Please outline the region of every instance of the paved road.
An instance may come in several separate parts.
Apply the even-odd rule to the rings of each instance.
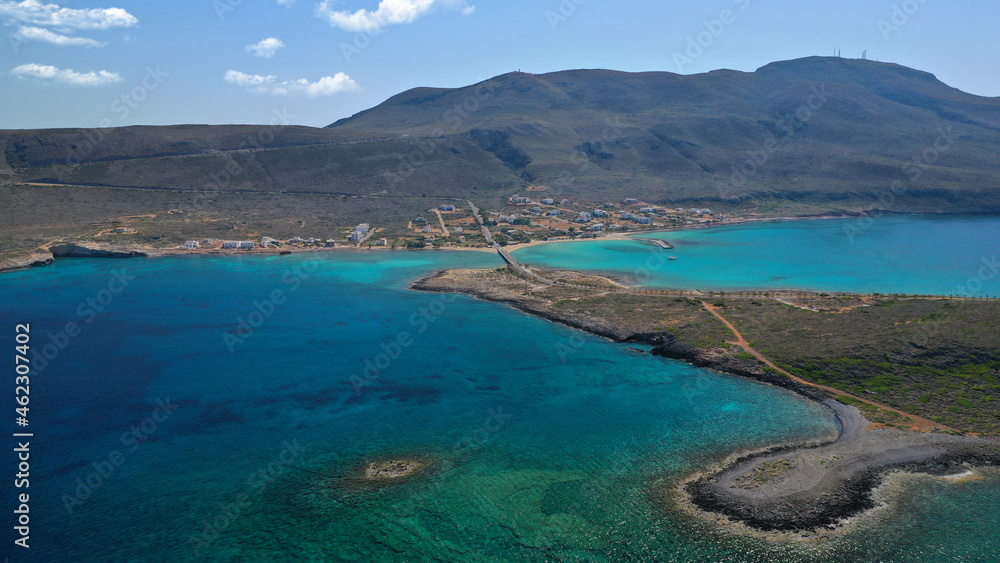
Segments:
[[[479,208],[469,200],[467,201],[474,215],[488,244],[496,246],[496,244],[479,211]]]

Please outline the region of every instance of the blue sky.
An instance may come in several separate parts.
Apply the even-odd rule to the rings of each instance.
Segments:
[[[839,47],[844,57],[858,58],[865,49],[871,59],[894,62],[934,73],[946,83],[976,95],[1000,96],[1000,41],[995,39],[1000,3],[984,1],[904,0],[843,0],[836,2],[797,2],[782,0],[715,0],[710,2],[577,0],[181,0],[170,2],[143,0],[0,0],[0,108],[0,128],[82,127],[190,123],[269,123],[279,114],[294,124],[321,126],[374,105],[399,92],[418,86],[457,87],[517,69],[538,73],[574,68],[608,68],[629,71],[656,70],[689,74],[724,68],[751,71],[772,61],[833,53]]]

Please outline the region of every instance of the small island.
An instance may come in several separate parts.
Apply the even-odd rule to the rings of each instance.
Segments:
[[[425,466],[424,462],[414,459],[386,459],[369,462],[364,466],[364,479],[375,481],[390,481],[405,478],[413,475],[421,471]]]
[[[375,458],[367,458],[354,461],[341,470],[329,475],[322,473],[317,474],[324,477],[323,484],[334,489],[342,489],[350,491],[374,491],[401,485],[428,474],[431,470],[439,466],[440,460],[432,455],[404,454]]]

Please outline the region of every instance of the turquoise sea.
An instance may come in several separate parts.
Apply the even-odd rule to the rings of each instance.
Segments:
[[[665,239],[676,247],[672,250],[662,250],[650,244],[627,241],[598,240],[568,244],[550,244],[515,250],[513,255],[524,264],[565,268],[586,268],[617,274],[634,284],[651,287],[712,290],[755,289],[801,289],[805,290],[985,296],[1000,296],[1000,220],[994,217],[886,216],[867,222],[857,219],[770,222],[661,233],[646,237]]]
[[[730,535],[677,511],[669,493],[673,483],[739,449],[830,435],[836,424],[824,409],[777,389],[657,357],[518,313],[507,306],[407,290],[412,279],[446,267],[498,267],[500,258],[477,252],[335,252],[281,257],[191,257],[114,260],[61,260],[52,266],[0,275],[0,313],[12,357],[15,323],[30,323],[34,366],[28,428],[15,427],[13,371],[4,395],[11,431],[30,431],[30,486],[14,488],[16,440],[8,433],[3,442],[4,556],[14,561],[796,561],[876,562],[994,561],[1000,546],[1000,478],[952,484],[928,479],[907,490],[879,527],[858,530],[834,541],[786,543]],[[353,478],[362,462],[392,457],[419,457],[430,469],[417,478],[381,490],[362,486]],[[719,247],[724,237],[766,239],[768,225],[683,233],[690,249]],[[773,224],[773,247],[788,246],[787,229],[798,228],[797,244],[819,246],[832,222]],[[996,238],[981,238],[992,225],[956,218],[970,255],[993,255]],[[30,493],[30,550],[14,546],[14,497]],[[801,251],[802,278],[810,286],[824,279],[818,256]],[[628,272],[627,262],[585,257],[571,266]],[[872,254],[857,253],[857,272],[876,272],[877,238],[871,238]],[[588,243],[541,246],[527,250],[555,249],[579,254]],[[936,276],[909,263],[910,273]],[[914,232],[927,232],[922,220],[914,220]],[[679,265],[690,258],[678,243]],[[890,283],[873,274],[864,283]]]

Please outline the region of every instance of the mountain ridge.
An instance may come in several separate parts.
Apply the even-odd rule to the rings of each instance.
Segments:
[[[493,130],[506,135],[511,148],[523,152],[528,163],[518,171],[525,182],[551,183],[573,165],[572,158],[582,153],[604,173],[580,179],[618,191],[628,179],[646,188],[644,195],[669,181],[683,187],[661,195],[662,202],[775,194],[796,194],[817,190],[817,179],[834,185],[836,193],[848,188],[872,192],[906,178],[913,156],[925,153],[948,128],[962,127],[953,134],[964,146],[919,164],[925,169],[923,183],[913,186],[914,193],[928,192],[932,183],[951,191],[993,191],[999,178],[988,154],[1000,133],[1000,98],[977,97],[946,85],[932,74],[891,63],[823,57],[773,62],[751,73],[724,69],[696,75],[655,72],[632,73],[602,69],[558,71],[544,74],[508,73],[475,85],[452,89],[416,88],[396,95],[375,107],[330,125],[333,130],[389,132],[425,137]],[[747,155],[776,142],[783,145],[766,164],[753,171],[746,190],[722,188],[742,167],[749,168]],[[621,132],[609,137],[593,124],[619,123]],[[808,190],[798,189],[785,177],[814,179]],[[605,150],[589,150],[599,143]]]
[[[30,232],[39,215],[24,206],[52,208],[40,217],[71,215],[76,226],[107,219],[105,209],[148,214],[153,203],[194,210],[185,220],[244,220],[251,215],[271,219],[307,216],[309,206],[319,205],[315,215],[336,222],[405,222],[405,217],[434,206],[434,198],[469,199],[492,208],[503,206],[510,195],[528,190],[594,203],[636,198],[656,205],[709,207],[718,211],[760,216],[853,215],[864,213],[1000,213],[998,150],[1000,143],[1000,98],[975,96],[948,86],[929,73],[890,63],[825,57],[773,62],[750,73],[723,69],[692,76],[653,71],[634,73],[603,69],[579,69],[540,74],[512,72],[461,88],[416,87],[325,128],[284,125],[208,125],[0,131],[0,186],[21,186],[2,195],[8,205],[0,217],[14,233]],[[63,201],[79,201],[99,192],[92,209],[65,213]],[[208,198],[220,209],[190,202]]]

